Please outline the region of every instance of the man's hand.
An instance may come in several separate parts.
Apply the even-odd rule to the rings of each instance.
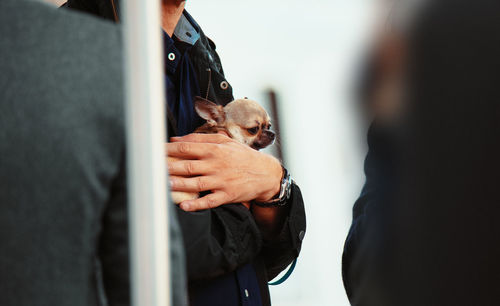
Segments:
[[[181,202],[180,207],[186,211],[194,211],[213,208],[224,204],[246,202],[253,200],[264,202],[270,200],[279,192],[282,173],[282,168],[280,162],[272,156],[259,152],[237,142],[222,134],[192,134],[182,137],[175,137],[171,139],[171,143],[166,144],[167,153],[169,157],[174,157],[181,159],[168,164],[172,191],[200,192],[211,191],[213,192],[199,199]]]

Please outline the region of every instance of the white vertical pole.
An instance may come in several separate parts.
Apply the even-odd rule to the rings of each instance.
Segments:
[[[123,8],[125,55],[127,107],[127,139],[130,231],[131,253],[131,273],[132,301],[134,306],[170,306],[170,274],[168,246],[168,231],[166,169],[164,149],[165,138],[164,91],[162,50],[160,24],[160,0],[125,0]]]

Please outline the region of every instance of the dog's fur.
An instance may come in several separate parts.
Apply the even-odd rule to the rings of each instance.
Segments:
[[[275,133],[270,130],[271,125],[269,116],[262,106],[253,100],[245,99],[241,99],[235,100],[229,103],[224,107],[207,100],[200,97],[195,97],[195,109],[199,116],[207,121],[204,125],[197,129],[194,133],[201,133],[214,134],[222,131],[226,133],[233,139],[254,149],[259,150],[272,144],[275,138]],[[176,191],[171,193],[173,201],[177,204],[187,200],[197,199],[200,195],[196,193],[178,192]],[[179,160],[176,158],[169,157],[168,162]]]

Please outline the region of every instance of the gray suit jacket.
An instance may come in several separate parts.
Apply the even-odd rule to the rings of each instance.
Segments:
[[[130,297],[126,194],[124,162],[125,150],[122,72],[121,33],[115,25],[73,12],[61,10],[34,0],[0,0],[0,306],[75,306],[104,305],[130,305]],[[185,305],[185,285],[182,249],[177,223],[173,219],[172,245],[174,305]]]

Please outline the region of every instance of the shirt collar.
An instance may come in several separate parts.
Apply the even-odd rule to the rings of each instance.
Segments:
[[[185,9],[180,19],[175,28],[174,33],[175,37],[181,41],[187,43],[192,46],[200,39],[200,29],[198,25]]]

